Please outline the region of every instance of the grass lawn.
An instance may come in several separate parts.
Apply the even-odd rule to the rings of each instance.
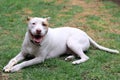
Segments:
[[[47,60],[43,63],[36,65],[31,66],[23,69],[18,72],[12,73],[4,73],[2,72],[2,68],[7,64],[10,59],[17,55],[20,50],[22,42],[23,41],[27,26],[26,19],[27,16],[49,17],[51,17],[50,26],[50,27],[54,27],[67,26],[76,27],[81,29],[88,33],[92,38],[100,44],[107,47],[120,50],[120,6],[117,4],[108,0],[33,0],[0,0],[0,80],[2,75],[3,80],[119,80],[120,78],[120,55],[114,54],[110,54],[106,52],[98,50],[92,47],[91,47],[86,54],[91,58],[86,62],[78,65],[73,65],[69,62],[64,61],[65,56],[58,58],[51,59]]]

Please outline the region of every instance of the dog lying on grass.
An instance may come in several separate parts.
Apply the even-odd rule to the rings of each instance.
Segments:
[[[79,64],[88,60],[90,58],[83,52],[85,51],[90,47],[90,43],[91,44],[95,47],[101,50],[103,50],[112,53],[119,53],[119,51],[103,47],[98,44],[92,39],[83,31],[79,29],[75,28],[68,27],[54,28],[49,28],[48,26],[48,22],[49,18],[43,18],[33,17],[35,18],[30,17],[26,20],[28,20],[28,29],[25,35],[25,39],[24,39],[20,53],[17,56],[10,60],[10,61],[3,69],[4,72],[14,72],[19,70],[25,67],[36,64],[43,62],[46,59],[53,58],[66,53],[68,49],[74,52],[74,54],[81,58],[78,60],[73,61],[72,64]],[[25,59],[28,54],[32,56],[34,56],[34,58],[30,60],[21,62],[22,63],[16,64],[19,62]],[[75,57],[74,56],[73,54],[72,56],[68,56],[65,60],[69,60]]]

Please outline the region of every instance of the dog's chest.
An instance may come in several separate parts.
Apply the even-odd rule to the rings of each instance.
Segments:
[[[29,46],[25,47],[26,54],[27,53],[34,55],[39,51],[39,48],[37,47],[32,46]]]

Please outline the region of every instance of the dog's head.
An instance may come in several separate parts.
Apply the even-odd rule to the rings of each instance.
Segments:
[[[49,18],[40,18],[36,17],[32,18],[33,17],[29,17],[27,18],[28,24],[28,31],[31,37],[32,41],[34,41],[36,43],[41,43],[41,41],[42,41],[44,36],[47,34],[48,30],[48,20],[51,18],[47,17]]]

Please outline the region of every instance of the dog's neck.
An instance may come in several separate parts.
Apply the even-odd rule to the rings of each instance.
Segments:
[[[40,47],[42,45],[40,43],[36,43],[31,39],[30,38],[30,42],[35,45]]]

